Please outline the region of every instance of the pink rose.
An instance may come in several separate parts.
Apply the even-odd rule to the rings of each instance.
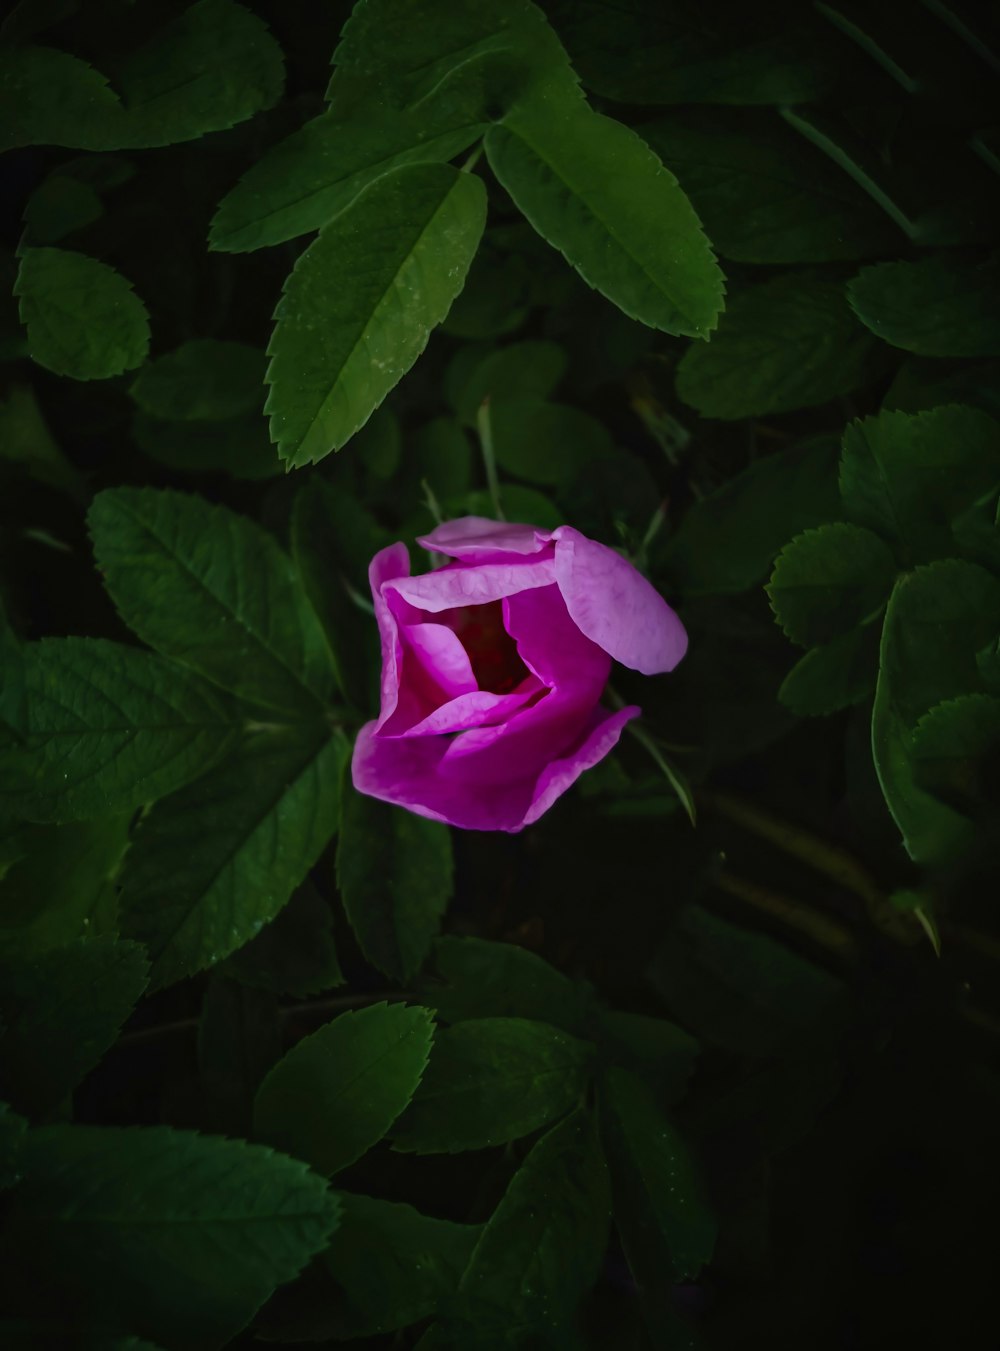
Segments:
[[[642,711],[633,705],[611,713],[599,705],[614,659],[645,674],[670,671],[686,652],[687,636],[677,616],[645,578],[619,554],[564,525],[550,532],[468,516],[445,523],[419,541],[425,548],[454,560],[428,574],[410,576],[408,550],[399,542],[380,551],[371,562],[370,579],[382,645],[381,713],[359,732],[351,768],[357,790],[433,819],[468,829],[518,831],[539,818],[580,776],[613,749],[625,724]]]

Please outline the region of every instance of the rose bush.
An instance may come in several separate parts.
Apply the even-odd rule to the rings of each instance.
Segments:
[[[683,656],[688,642],[681,621],[649,582],[618,553],[565,525],[549,531],[470,516],[445,523],[418,541],[424,548],[451,561],[425,574],[411,576],[408,551],[400,542],[381,550],[370,563],[370,580],[382,646],[380,717],[361,728],[351,766],[357,790],[461,828],[515,832],[539,818],[582,774],[611,751],[626,723],[642,711],[634,705],[610,713],[600,704],[614,660],[648,675],[672,670]]]

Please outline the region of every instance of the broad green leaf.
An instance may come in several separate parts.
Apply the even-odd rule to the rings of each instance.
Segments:
[[[968,820],[922,789],[915,777],[913,730],[923,715],[940,702],[984,689],[976,655],[996,634],[1000,624],[1000,580],[976,565],[951,559],[921,567],[899,579],[888,604],[883,630],[879,673],[872,719],[872,744],[875,766],[886,802],[902,834],[907,851],[915,861],[931,867],[961,853],[971,840]]]
[[[442,1345],[466,1349],[544,1344],[565,1338],[580,1299],[597,1278],[607,1242],[610,1214],[609,1179],[590,1116],[578,1111],[549,1130],[530,1150],[483,1230],[465,1270],[446,1327],[449,1338]]]
[[[490,423],[496,462],[505,472],[546,487],[565,484],[577,475],[587,475],[589,464],[602,457],[616,458],[611,436],[602,423],[581,409],[568,404],[552,403],[529,397],[511,397],[490,404]]]
[[[363,795],[344,785],[336,866],[337,880],[347,917],[366,959],[384,973],[398,979],[408,980],[426,957],[452,893],[453,867],[449,828]]]
[[[18,854],[0,878],[0,953],[27,957],[69,944],[73,940],[110,931],[116,927],[116,895],[114,881],[127,848],[131,813],[57,825],[20,825],[14,837]]]
[[[873,692],[877,670],[879,627],[874,624],[856,628],[821,646],[813,648],[800,659],[785,678],[778,692],[780,701],[797,716],[824,716],[865,700]]]
[[[303,998],[335,987],[344,983],[335,945],[331,907],[315,887],[307,880],[274,920],[268,924],[244,947],[231,955],[222,967],[223,972],[247,985],[276,993]]]
[[[703,1041],[745,1055],[772,1057],[788,1055],[804,1044],[814,1045],[840,1031],[847,1015],[847,989],[841,981],[769,937],[730,922],[698,906],[685,905],[647,969],[647,977],[674,1016]]]
[[[436,417],[417,428],[408,451],[422,479],[426,481],[440,501],[469,492],[473,476],[473,453],[467,434],[455,419],[448,417]]]
[[[675,1024],[665,1019],[615,1010],[600,1010],[594,1032],[603,1061],[641,1074],[646,1081],[654,1085],[660,1101],[673,1102],[684,1095],[700,1050],[697,1040]]]
[[[245,343],[212,339],[193,339],[146,365],[133,380],[130,390],[133,399],[143,411],[157,418],[184,422],[201,421],[220,422],[260,411],[263,405],[266,362],[263,352]]]
[[[455,0],[445,10],[434,0],[359,0],[344,27],[334,55],[334,72],[326,95],[334,112],[343,113],[360,105],[362,110],[371,109],[373,89],[398,108],[433,116],[438,109],[467,109],[472,90],[479,94],[476,106],[484,116],[496,116],[525,95],[539,78],[558,80],[575,90],[575,81],[565,52],[539,8],[526,0]]]
[[[486,151],[493,172],[538,233],[561,252],[587,283],[635,320],[668,333],[705,337],[714,329],[723,303],[723,278],[695,212],[673,176],[632,129],[592,111],[567,88],[548,87],[543,94],[524,101],[486,135]]]
[[[275,477],[283,472],[283,466],[269,437],[267,421],[260,413],[225,421],[181,421],[160,419],[137,410],[132,425],[132,438],[143,454],[172,469],[187,473],[213,473],[224,471],[239,479],[257,480]]]
[[[19,314],[27,330],[29,354],[40,365],[52,371],[79,380],[107,379],[142,363],[148,351],[150,335],[147,311],[127,280],[111,266],[79,253],[53,248],[25,248],[14,289],[19,301]]]
[[[283,1053],[277,1001],[273,994],[229,979],[221,972],[215,972],[209,980],[202,1003],[197,1039],[198,1068],[203,1106],[202,1124],[214,1133],[243,1138],[251,1134],[254,1098],[261,1082]]]
[[[58,171],[49,175],[32,194],[25,207],[23,215],[24,227],[23,244],[31,246],[47,246],[57,244],[67,236],[100,219],[105,212],[100,196],[92,184]]]
[[[554,529],[565,523],[567,513],[536,489],[515,483],[506,483],[501,486],[500,498],[508,519],[527,522],[542,529]],[[493,513],[493,502],[489,492],[484,489],[469,494],[457,501],[453,499],[445,503],[449,515],[461,515],[466,514],[490,517]],[[588,468],[595,468],[606,462],[599,460],[589,462]]]
[[[25,384],[12,384],[7,389],[4,398],[0,399],[0,460],[20,467],[38,481],[63,490],[80,499],[86,494],[81,474],[63,453],[48,427],[32,388]]]
[[[485,189],[481,178],[441,165],[404,166],[374,183],[353,205],[331,222],[296,262],[278,306],[270,347],[268,412],[271,417],[271,434],[283,459],[293,467],[311,463],[344,446],[421,354],[432,329],[443,319],[461,287],[485,223]]]
[[[340,1191],[342,1222],[321,1260],[324,1268],[338,1283],[341,1298],[334,1302],[326,1335],[337,1340],[370,1336],[399,1329],[438,1312],[455,1290],[483,1226],[460,1224],[423,1214],[408,1205]]]
[[[542,287],[550,281],[535,275],[524,253],[500,247],[495,229],[488,231],[471,267],[464,287],[442,325],[442,331],[452,337],[473,341],[496,339],[512,333],[523,325],[532,306],[540,303]],[[556,276],[556,282],[572,282],[571,275],[565,270]]]
[[[402,453],[402,432],[398,418],[387,404],[383,404],[375,412],[362,429],[357,433],[352,446],[352,453],[363,467],[366,481],[381,486],[390,482],[399,470]]]
[[[25,1120],[11,1110],[7,1103],[0,1101],[0,1188],[5,1189],[15,1184],[21,1178],[19,1156],[27,1125]]]
[[[303,1159],[324,1175],[334,1174],[357,1160],[385,1135],[413,1097],[426,1067],[434,1033],[431,1015],[423,1008],[381,1003],[356,1012],[346,1012],[302,1040],[270,1071],[259,1089],[254,1108],[254,1130],[259,1137]]]
[[[274,103],[281,94],[284,78],[282,53],[262,21],[233,0],[198,0],[170,21],[143,46],[124,57],[114,72],[115,95],[104,76],[68,53],[38,46],[5,48],[0,61],[0,85],[6,96],[0,106],[0,122],[9,128],[3,147],[52,144],[96,150],[161,146],[192,139],[233,126]]]
[[[989,490],[970,507],[957,516],[952,523],[952,534],[959,552],[969,559],[995,572],[1000,572],[1000,494],[996,486]]]
[[[380,529],[359,504],[317,475],[307,476],[293,502],[291,525],[292,553],[301,584],[322,625],[338,684],[346,699],[360,709],[367,706],[369,698],[369,658],[377,659],[377,646],[369,624],[350,596],[349,564],[367,563],[386,542]]]
[[[625,0],[611,8],[599,0],[549,0],[546,8],[586,86],[603,97],[628,104],[712,103],[746,105],[806,102],[824,94],[836,81],[836,64],[801,24],[802,10],[781,3],[762,11],[731,3],[691,3],[687,0]]]
[[[963,404],[978,408],[996,418],[1000,418],[1000,359],[977,362],[946,363],[930,358],[910,358],[901,365],[882,401],[882,409],[914,413],[949,404]]]
[[[416,1153],[451,1153],[489,1147],[526,1135],[572,1109],[585,1092],[593,1051],[592,1046],[548,1024],[523,1018],[492,1017],[463,1021],[438,1032],[425,1075],[411,1103],[392,1131],[394,1149]]]
[[[0,757],[0,801],[32,821],[57,822],[98,817],[128,811],[171,793],[210,768],[230,746],[238,729],[232,713],[221,704],[211,687],[185,669],[145,651],[100,639],[45,639],[23,649],[27,712],[22,746]]]
[[[732,420],[805,408],[847,395],[877,376],[874,338],[853,316],[840,284],[818,273],[804,271],[785,274],[734,294],[709,344],[690,346],[678,364],[676,387],[680,398],[707,417]]]
[[[836,521],[798,535],[780,552],[766,590],[777,620],[788,637],[803,647],[825,643],[872,619],[885,603],[897,574],[895,560],[887,545],[868,529]]]
[[[939,357],[979,357],[1000,355],[1000,260],[993,258],[982,264],[972,264],[947,257],[929,257],[916,262],[885,263],[864,269],[848,286],[848,297],[852,307],[863,323],[883,341],[919,355]]]
[[[957,516],[1000,482],[1000,423],[977,409],[947,404],[916,415],[888,411],[850,424],[844,434],[840,476],[841,496],[847,518],[876,532],[892,544],[904,566],[955,554],[951,525]]]
[[[546,399],[553,391],[565,372],[568,362],[566,351],[556,343],[545,339],[530,339],[496,349],[474,364],[470,372],[455,392],[454,405],[457,417],[468,427],[476,428],[480,408],[484,400],[489,399],[493,408],[512,399]]]
[[[284,712],[313,713],[332,691],[333,675],[319,623],[299,587],[292,563],[265,531],[244,517],[195,497],[167,490],[116,488],[97,495],[88,516],[98,566],[120,614],[143,640],[249,702]]]
[[[300,1163],[260,1146],[162,1127],[127,1128],[59,1125],[30,1132],[23,1151],[24,1181],[10,1200],[5,1257],[30,1290],[94,1323],[129,1328],[166,1346],[218,1347],[239,1332],[277,1285],[292,1279],[325,1245],[338,1220],[339,1205],[325,1182]]]
[[[839,446],[836,440],[824,436],[758,459],[688,509],[670,543],[664,566],[673,585],[689,595],[743,592],[766,578],[779,551],[792,536],[836,519],[841,513],[837,476]]]
[[[150,951],[153,987],[164,986],[218,962],[248,942],[283,908],[316,861],[336,828],[340,780],[346,747],[339,735],[327,740],[285,729],[276,733],[259,732],[249,737],[236,754],[188,788],[158,803],[138,827],[123,873],[122,931],[144,942]]]
[[[244,252],[275,244],[323,228],[349,206],[372,183],[404,165],[446,163],[471,145],[487,128],[474,90],[465,104],[401,113],[387,107],[365,108],[356,115],[342,117],[330,111],[310,121],[259,159],[221,202],[210,227],[209,247],[217,251]]]
[[[972,815],[988,800],[996,801],[998,787],[997,768],[1000,745],[1000,699],[987,694],[967,694],[938,704],[922,717],[913,732],[912,755],[916,779],[920,786],[951,805]]]
[[[14,1108],[30,1116],[43,1116],[56,1108],[113,1044],[122,1025],[145,988],[149,969],[143,951],[137,944],[106,937],[82,939],[27,959],[12,954],[0,963],[0,1008],[5,1026],[0,1039],[0,1079]]]
[[[418,986],[421,998],[444,1022],[453,1023],[469,1019],[513,1017],[541,1021],[575,1034],[581,1031],[585,1009],[586,991],[532,952],[509,943],[492,942],[472,937],[445,936],[435,941],[430,960]]]
[[[641,1284],[649,1269],[647,1252],[665,1256],[666,1260],[660,1267],[660,1279],[687,1279],[695,1276],[713,1255],[717,1226],[695,1164],[682,1137],[641,1079],[627,1070],[612,1068],[605,1074],[602,1091],[602,1122],[611,1173],[616,1220],[634,1276]]]
[[[777,121],[752,118],[745,110],[736,115],[693,117],[689,112],[659,118],[641,125],[640,133],[680,181],[716,250],[725,258],[757,264],[812,263],[863,258],[893,250],[901,240],[898,232],[870,198],[820,154]]]

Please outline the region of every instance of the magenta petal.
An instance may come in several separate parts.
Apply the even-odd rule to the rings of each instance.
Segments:
[[[531,804],[520,825],[525,826],[538,820],[568,788],[572,786],[581,774],[601,761],[616,745],[627,722],[640,715],[641,709],[636,706],[629,706],[608,715],[603,709],[595,709],[595,721],[583,735],[575,748],[560,758],[552,761],[540,775],[536,783]]]
[[[497,601],[524,590],[552,584],[556,580],[555,565],[550,549],[543,554],[529,559],[475,564],[451,564],[431,572],[411,577],[401,577],[386,584],[387,588],[410,604],[430,613]]]
[[[549,533],[538,531],[534,526],[494,521],[474,515],[445,522],[429,534],[418,538],[418,543],[425,549],[459,559],[482,561],[487,559],[491,561],[504,554],[526,555],[539,552],[550,539]]]
[[[409,572],[409,554],[404,544],[398,542],[379,551],[373,558],[369,567],[369,578],[381,644],[381,705],[380,722],[384,722],[396,710],[399,694],[399,677],[403,658],[397,623],[382,592],[383,584],[387,581],[407,576]]]
[[[618,662],[647,675],[673,670],[687,649],[687,636],[679,618],[652,585],[626,560],[610,548],[585,537],[572,527],[562,525],[552,533],[556,541],[555,558],[556,579],[570,614],[582,632]]]
[[[468,654],[454,631],[445,625],[433,623],[408,624],[404,629],[406,641],[429,677],[433,679],[447,697],[451,698],[477,690],[478,686]]]
[[[407,729],[402,735],[409,736],[455,733],[499,723],[522,708],[537,695],[541,687],[536,680],[528,678],[520,689],[504,694],[478,690],[459,695],[436,709],[420,722]]]

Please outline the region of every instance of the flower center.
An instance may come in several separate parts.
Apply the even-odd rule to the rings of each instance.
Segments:
[[[458,636],[469,658],[473,673],[481,690],[500,694],[510,692],[530,674],[519,654],[516,643],[504,626],[501,600],[490,603],[453,609],[440,617]]]

